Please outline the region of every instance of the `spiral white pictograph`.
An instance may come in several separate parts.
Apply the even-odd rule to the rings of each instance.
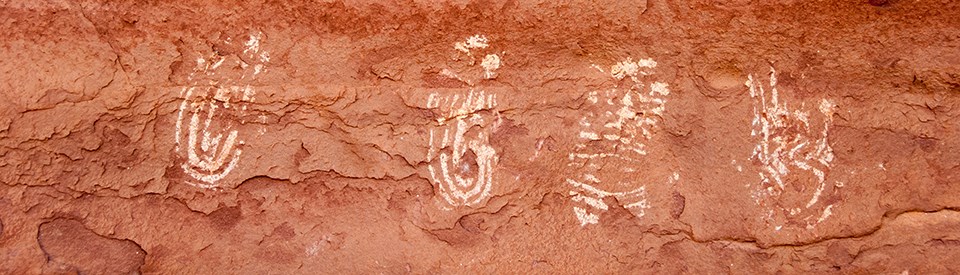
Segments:
[[[441,116],[437,121],[437,125],[429,132],[428,169],[432,182],[438,187],[439,193],[446,203],[452,206],[474,206],[489,196],[494,176],[494,168],[498,160],[497,152],[489,143],[490,128],[495,128],[498,121],[495,110],[496,104],[496,96],[482,91],[470,91],[465,95],[455,94],[451,96],[443,97],[433,93],[428,100],[426,107],[440,111]],[[480,114],[485,111],[490,114]]]

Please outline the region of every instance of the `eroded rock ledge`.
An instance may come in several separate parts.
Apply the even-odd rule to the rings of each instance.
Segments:
[[[960,2],[848,1],[844,3],[667,1],[597,1],[482,1],[385,3],[356,1],[250,4],[197,1],[186,3],[10,2],[0,5],[0,76],[0,263],[0,273],[465,273],[721,273],[957,273],[960,251],[960,68]]]

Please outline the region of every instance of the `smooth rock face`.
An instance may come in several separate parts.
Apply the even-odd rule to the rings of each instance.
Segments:
[[[571,1],[478,1],[385,3],[381,1],[272,2],[261,5],[212,1],[138,3],[54,1],[14,1],[0,4],[0,264],[2,274],[70,273],[261,274],[286,273],[795,273],[950,274],[960,270],[960,138],[960,1]]]

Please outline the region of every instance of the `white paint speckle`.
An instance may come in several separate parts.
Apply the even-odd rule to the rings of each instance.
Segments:
[[[657,63],[653,60],[648,58],[646,59],[641,59],[635,62],[631,58],[627,58],[626,60],[619,62],[611,67],[611,76],[617,79],[622,79],[626,77],[630,77],[635,79],[639,75],[648,75],[652,73],[647,72],[642,69],[652,69],[656,67]]]
[[[592,197],[584,196],[576,192],[572,199],[577,202],[584,202],[594,208],[605,211],[609,209],[607,204],[603,202],[601,198]]]
[[[464,41],[455,43],[454,48],[460,51],[465,53],[469,53],[473,49],[481,49],[489,47],[489,40],[485,36],[480,34],[476,34],[476,35],[469,37]]]
[[[500,68],[500,57],[495,54],[490,54],[485,56],[481,63],[481,66],[484,70],[484,78],[488,79],[492,79],[496,77],[496,70]]]
[[[498,75],[497,70],[503,66],[502,59],[502,55],[506,52],[492,53],[488,50],[483,50],[490,47],[490,42],[484,35],[478,34],[467,38],[463,41],[454,43],[454,49],[467,55],[466,60],[471,67],[479,65],[482,70],[478,77],[471,77],[468,72],[474,72],[470,69],[456,72],[446,67],[440,71],[440,75],[457,80],[471,86],[484,79],[495,79]],[[462,56],[458,56],[453,60],[461,60]],[[476,60],[479,56],[483,56],[480,60]]]
[[[581,226],[585,226],[589,224],[597,224],[599,221],[599,216],[595,214],[589,213],[584,209],[579,207],[573,207],[574,214],[576,218],[580,221]]]
[[[591,64],[590,67],[597,70],[597,71],[601,73],[605,73],[605,71],[600,66],[595,64]]]
[[[601,138],[600,137],[597,133],[584,131],[581,131],[579,136],[581,139],[594,140],[598,140]]]
[[[308,256],[317,256],[321,248],[319,242],[314,242],[309,245],[309,246],[305,248],[305,254]]]

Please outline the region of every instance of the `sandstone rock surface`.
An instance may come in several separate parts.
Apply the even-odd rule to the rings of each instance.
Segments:
[[[960,270],[960,112],[960,1],[534,1],[269,1],[265,3],[220,1],[0,1],[0,256],[0,273],[170,273],[174,274],[375,273],[817,273],[950,274]]]

